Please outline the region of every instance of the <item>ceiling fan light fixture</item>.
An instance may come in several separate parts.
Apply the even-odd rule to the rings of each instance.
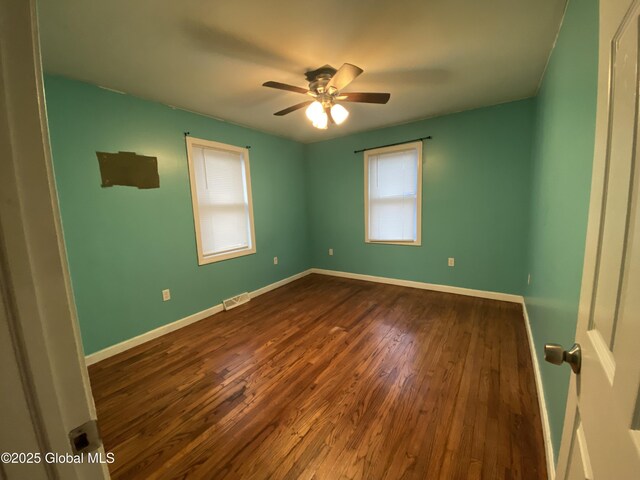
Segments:
[[[331,108],[331,115],[336,124],[339,125],[341,124],[348,118],[349,114],[348,110],[339,104],[334,104]]]
[[[315,128],[322,129],[326,129],[328,125],[328,117],[326,113],[322,104],[322,103],[315,101],[309,105],[306,110],[306,115],[312,123]]]
[[[319,129],[327,129],[328,125],[328,117],[327,115],[323,110],[315,119],[312,124],[313,124],[313,126]]]
[[[311,122],[315,123],[320,115],[324,114],[324,110],[322,104],[317,101],[312,102],[307,108],[305,112],[307,117]]]
[[[283,116],[304,108],[307,117],[315,128],[322,129],[327,129],[329,123],[337,125],[344,123],[349,115],[348,109],[335,102],[342,100],[359,103],[387,104],[390,97],[390,93],[360,92],[349,92],[341,95],[341,91],[346,87],[364,71],[360,68],[349,63],[345,63],[337,70],[329,65],[324,66],[312,71],[307,71],[305,75],[309,85],[308,89],[275,81],[263,82],[263,86],[276,89],[307,95],[307,100],[274,113],[277,116]],[[315,100],[310,100],[308,96],[311,96]]]

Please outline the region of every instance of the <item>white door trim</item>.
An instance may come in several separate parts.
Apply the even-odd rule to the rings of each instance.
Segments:
[[[68,432],[96,417],[80,342],[66,261],[51,161],[43,91],[35,0],[5,0],[0,3],[0,191],[0,280],[7,328],[22,381],[20,385],[2,385],[10,391],[21,389],[29,399],[32,423],[24,428],[35,427],[41,449],[62,454],[72,453]],[[65,479],[88,478],[110,478],[105,465],[91,464],[52,463],[47,475]],[[0,437],[4,443],[20,425],[15,425],[12,419],[7,419],[13,428],[0,428]],[[25,477],[26,471],[18,475],[14,469],[14,477]]]

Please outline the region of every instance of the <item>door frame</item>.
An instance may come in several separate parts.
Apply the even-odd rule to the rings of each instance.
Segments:
[[[3,447],[32,448],[34,452],[72,453],[69,431],[97,417],[82,348],[67,263],[52,165],[47,124],[37,20],[36,0],[1,0],[0,5],[0,149],[0,291],[0,298],[3,344],[12,346],[12,352],[4,352],[3,360],[10,361],[5,370],[18,373],[5,388],[13,394],[6,396],[6,403],[28,414],[21,421],[6,411],[0,412],[0,418],[10,426],[0,436]],[[41,463],[43,469],[37,478],[110,478],[105,464]],[[5,464],[0,471],[8,478],[21,476],[19,465]],[[23,444],[15,439],[25,431],[33,433]]]

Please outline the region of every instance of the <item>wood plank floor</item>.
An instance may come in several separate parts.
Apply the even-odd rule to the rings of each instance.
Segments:
[[[105,449],[114,453],[117,461],[109,467],[113,478],[283,479],[540,479],[547,478],[539,409],[521,305],[482,299],[318,275],[311,275],[252,300],[249,304],[214,316],[103,361],[89,368]]]

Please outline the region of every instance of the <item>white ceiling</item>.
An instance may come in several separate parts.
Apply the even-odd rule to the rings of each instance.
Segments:
[[[40,30],[44,65],[46,72],[60,74],[305,142],[310,142],[452,112],[534,96],[562,18],[565,0],[328,0],[312,2],[305,0],[39,0]],[[346,61],[365,70],[345,91],[376,91],[392,93],[388,105],[345,104],[352,114],[345,124],[320,131],[312,127],[301,110],[279,118],[272,113],[305,100],[303,95],[261,87],[262,82],[272,80],[306,87],[304,72],[328,63],[337,68]]]

